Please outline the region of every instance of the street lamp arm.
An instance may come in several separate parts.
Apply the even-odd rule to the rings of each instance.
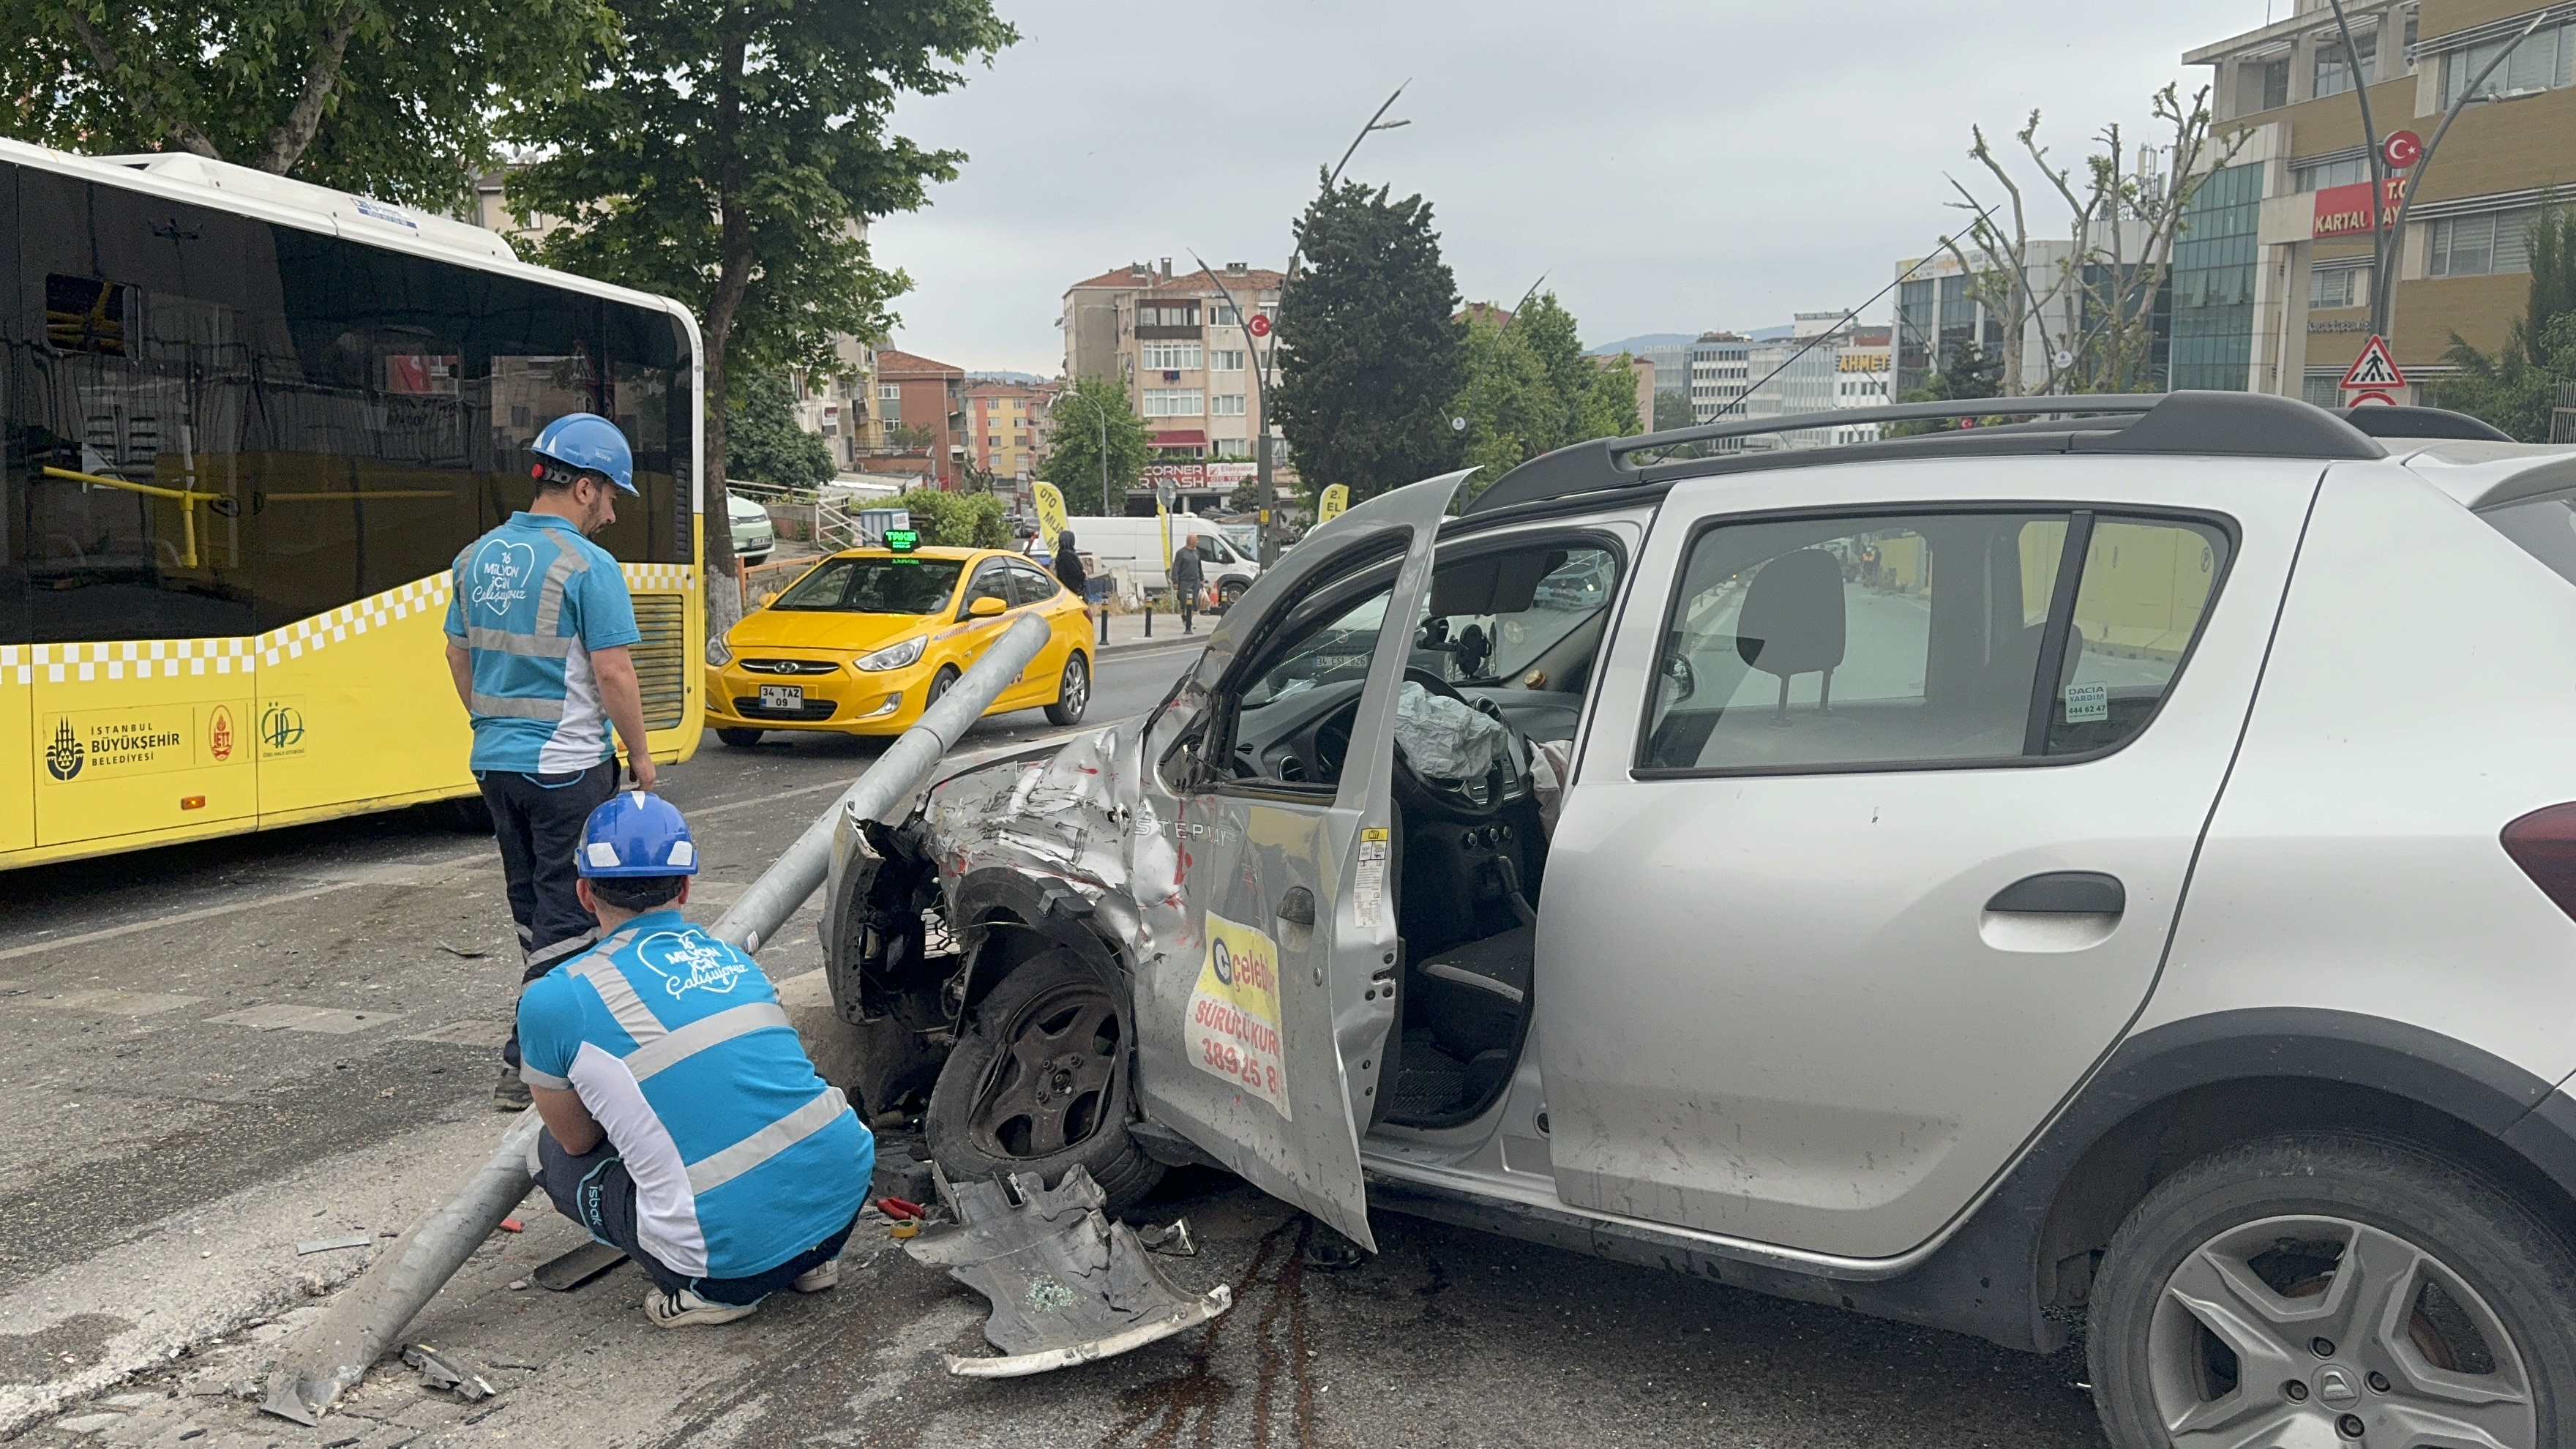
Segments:
[[[2376,130],[2367,94],[2369,87],[2363,76],[2359,50],[2341,0],[2329,0],[2340,34],[2358,104],[2373,185],[2371,214],[2375,219],[2382,212],[2387,191],[2387,168],[2379,134]],[[2375,334],[2385,336],[2381,304],[2387,292],[2387,268],[2386,225],[2372,225],[2373,257],[2372,261],[2373,325]]]

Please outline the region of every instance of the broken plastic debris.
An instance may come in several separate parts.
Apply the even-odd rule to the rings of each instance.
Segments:
[[[499,1226],[501,1231],[517,1234],[524,1231],[524,1223],[515,1216],[503,1217]]]
[[[1231,1307],[1231,1290],[1223,1283],[1194,1298],[1165,1282],[1134,1230],[1104,1217],[1105,1195],[1083,1167],[1075,1166],[1052,1191],[1035,1175],[1013,1175],[1008,1186],[992,1181],[941,1185],[943,1198],[959,1222],[922,1232],[905,1250],[916,1262],[941,1267],[985,1296],[993,1305],[984,1334],[1002,1357],[944,1356],[951,1374],[979,1377],[1019,1377],[1121,1354],[1211,1319]]]
[[[298,1256],[370,1246],[375,1241],[372,1233],[360,1232],[336,1238],[300,1241],[295,1245]]]
[[[478,1402],[492,1396],[498,1391],[481,1376],[461,1370],[430,1345],[423,1343],[408,1346],[402,1353],[403,1363],[420,1371],[422,1387],[434,1390],[451,1390],[464,1402]]]
[[[1150,1251],[1171,1256],[1195,1256],[1198,1248],[1185,1217],[1177,1218],[1170,1225],[1159,1227],[1148,1225],[1136,1228],[1137,1239]]]
[[[889,1219],[921,1219],[926,1216],[925,1211],[919,1204],[898,1197],[889,1196],[878,1199],[878,1209]]]

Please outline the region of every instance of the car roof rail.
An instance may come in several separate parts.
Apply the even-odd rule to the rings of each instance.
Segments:
[[[1521,504],[1709,473],[1829,464],[1901,456],[1967,456],[2051,452],[2366,460],[2388,457],[2387,449],[2346,419],[2297,399],[2259,393],[2187,390],[2160,394],[2061,395],[1920,402],[1733,421],[1578,443],[1524,462],[1484,489],[1462,512],[1470,514]],[[1953,420],[1989,417],[2024,419],[2024,423],[1850,444],[1638,462],[1636,456],[1700,444],[1877,423]],[[2063,430],[2037,425],[2048,418],[2070,421]]]
[[[2498,442],[2517,442],[2510,434],[2470,414],[2442,408],[2404,405],[2364,405],[2334,409],[2335,415],[2348,421],[2353,427],[2375,438],[2466,440]]]

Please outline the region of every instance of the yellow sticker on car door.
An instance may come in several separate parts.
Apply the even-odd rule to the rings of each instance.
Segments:
[[[1207,945],[1204,965],[1188,1007],[1188,1053],[1193,1064],[1236,1085],[1241,1090],[1268,1103],[1285,1118],[1291,1117],[1280,1045],[1280,993],[1277,943],[1257,929],[1226,920],[1210,911],[1205,918]]]

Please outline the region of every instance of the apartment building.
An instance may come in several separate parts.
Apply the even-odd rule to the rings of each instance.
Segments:
[[[1263,420],[1257,380],[1250,375],[1271,353],[1283,274],[1234,261],[1222,267],[1222,288],[1196,269],[1176,274],[1169,257],[1152,266],[1139,262],[1076,283],[1063,294],[1065,377],[1107,376],[1119,380],[1151,435],[1159,461],[1251,460]],[[1236,318],[1235,306],[1254,309],[1259,317],[1250,340]]]
[[[1057,393],[1057,386],[1050,383],[1027,384],[1004,380],[980,379],[968,382],[961,392],[965,408],[966,457],[998,484],[1023,485],[1034,476],[1038,459],[1042,456],[1040,430]]]
[[[876,349],[875,420],[885,430],[886,446],[878,459],[861,457],[861,471],[912,471],[891,465],[925,458],[938,488],[956,490],[967,453],[964,368],[896,349]]]
[[[1892,329],[1887,327],[1851,329],[1835,348],[1832,407],[1839,410],[1878,407],[1894,402]],[[1873,441],[1879,437],[1879,424],[1870,423],[1836,426],[1831,440],[1837,445]]]
[[[2449,370],[2443,359],[2454,335],[2492,351],[2525,306],[2528,282],[2525,230],[2553,189],[2576,184],[2576,9],[2511,0],[2345,0],[2361,59],[2356,75],[2326,0],[2298,0],[2294,14],[2185,54],[2186,64],[2210,67],[2218,129],[2232,145],[2194,201],[2193,234],[2176,250],[2174,385],[2239,388],[2340,402],[2339,382],[2368,334],[2373,223],[2403,222],[2387,235],[2395,255],[2390,344],[2416,395]],[[2431,142],[2454,102],[2468,102],[2419,173],[2412,204],[2399,219],[2375,204],[2356,88],[2366,92],[2381,137],[2403,129]],[[2470,82],[2502,53],[2506,58],[2474,96]],[[2504,53],[2536,18],[2541,27]]]
[[[1750,366],[1751,339],[1726,331],[1713,331],[1702,334],[1688,349],[1686,356],[1689,398],[1695,423],[1707,423],[1737,407],[1751,381]]]
[[[832,452],[836,472],[859,472],[861,459],[885,449],[883,431],[870,408],[875,392],[876,350],[853,336],[842,334],[833,338],[838,364],[828,371],[798,374],[795,380],[798,389],[797,418],[802,430],[822,437]]]

